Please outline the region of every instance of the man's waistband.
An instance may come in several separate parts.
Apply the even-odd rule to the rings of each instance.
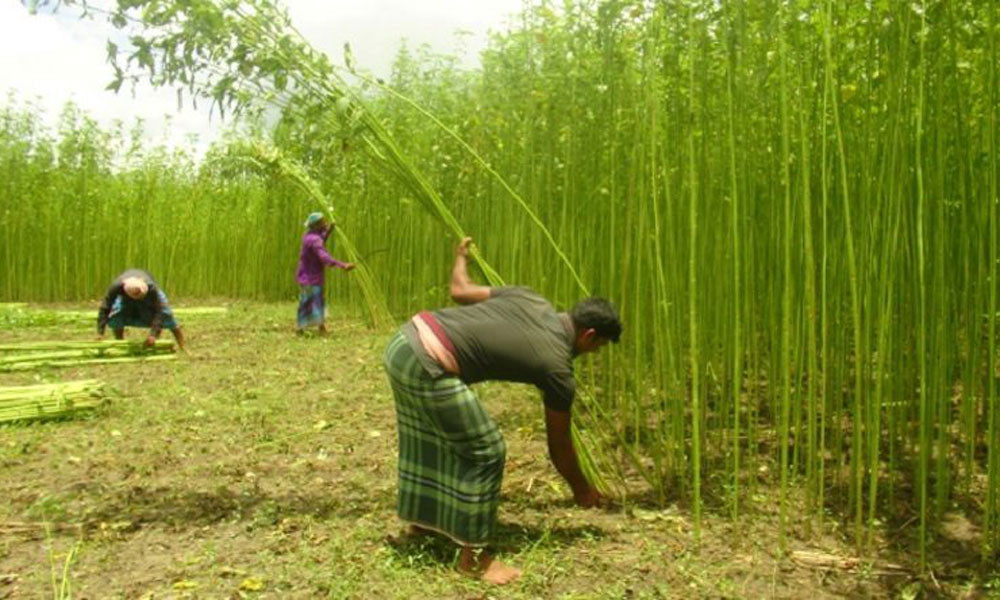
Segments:
[[[439,363],[444,370],[454,375],[460,374],[454,345],[432,313],[428,311],[422,311],[411,319],[416,329],[423,347],[432,358]]]

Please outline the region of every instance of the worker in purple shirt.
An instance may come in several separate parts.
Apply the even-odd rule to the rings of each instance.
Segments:
[[[335,228],[333,222],[328,222],[322,213],[316,212],[309,215],[305,222],[306,232],[303,236],[296,277],[301,290],[297,316],[297,330],[301,335],[308,326],[317,325],[320,335],[326,334],[325,319],[325,305],[324,294],[325,266],[336,267],[349,271],[355,268],[355,264],[342,262],[333,258],[325,247],[325,242]]]

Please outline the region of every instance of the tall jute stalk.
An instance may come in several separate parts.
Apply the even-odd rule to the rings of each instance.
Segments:
[[[983,541],[983,553],[985,557],[995,557],[1000,549],[1000,503],[998,499],[1000,484],[1000,410],[996,386],[998,357],[996,348],[997,320],[1000,316],[997,300],[997,266],[1000,262],[1000,229],[997,205],[1000,200],[1000,178],[998,164],[997,122],[998,116],[998,91],[997,62],[1000,58],[997,48],[997,6],[991,2],[989,9],[989,61],[988,72],[989,90],[988,139],[990,151],[988,201],[988,254],[989,258],[987,273],[992,274],[988,279],[987,328],[987,372],[986,397],[988,425],[987,494],[985,510],[985,533]]]
[[[820,292],[820,343],[821,379],[817,382],[821,395],[819,415],[818,474],[817,478],[816,501],[817,512],[822,515],[826,497],[826,462],[823,458],[827,448],[827,416],[832,405],[832,400],[828,391],[830,359],[828,306],[829,230],[829,194],[830,184],[828,150],[828,106],[831,96],[828,58],[824,52],[824,83],[823,83],[820,119],[821,123],[821,205],[820,209],[821,227],[821,246],[822,250]],[[828,25],[824,20],[824,48],[826,45]]]
[[[690,390],[692,433],[691,451],[694,528],[696,540],[700,538],[701,516],[701,409],[699,363],[698,312],[698,262],[698,180],[695,155],[695,139],[700,117],[696,91],[696,69],[698,61],[695,12],[698,3],[692,3],[688,11],[688,35],[689,51],[688,96],[690,121],[687,138],[689,207],[688,306],[689,332]]]
[[[818,487],[822,486],[817,467],[819,461],[817,426],[823,412],[816,407],[825,398],[819,386],[820,370],[818,353],[817,326],[819,319],[816,288],[815,247],[813,229],[811,163],[808,111],[803,107],[799,112],[800,170],[804,245],[805,255],[803,259],[805,267],[805,319],[806,335],[807,421],[806,476],[807,494],[813,511],[822,508],[816,503]],[[799,89],[813,76],[811,69],[804,64],[799,67]]]
[[[926,568],[927,552],[928,499],[927,484],[928,465],[931,441],[929,406],[929,383],[927,379],[927,360],[925,256],[924,243],[924,213],[925,201],[922,163],[924,91],[925,79],[924,46],[926,35],[926,21],[924,4],[920,2],[920,11],[921,27],[918,34],[919,42],[919,72],[917,102],[915,117],[915,141],[914,145],[917,194],[917,216],[916,229],[917,256],[918,310],[917,349],[919,392],[919,458],[918,475],[919,497],[919,548],[921,569]]]
[[[783,550],[786,540],[789,464],[789,435],[792,385],[791,376],[791,331],[793,318],[791,305],[792,287],[792,187],[790,169],[790,137],[788,111],[787,72],[787,52],[785,38],[786,3],[782,2],[779,8],[778,19],[779,102],[781,142],[781,182],[784,196],[782,226],[783,272],[782,285],[780,358],[781,388],[781,412],[779,428],[780,464],[779,540]]]
[[[742,302],[740,281],[742,276],[741,259],[740,216],[740,195],[737,178],[737,150],[735,129],[736,121],[734,114],[734,75],[738,71],[737,44],[733,27],[732,0],[727,0],[725,5],[726,13],[726,32],[729,43],[727,51],[726,90],[728,125],[727,129],[728,137],[730,212],[733,263],[732,264],[732,302],[733,334],[732,363],[730,375],[733,413],[732,476],[731,513],[734,519],[739,515],[741,424],[741,393],[743,381],[742,330]]]
[[[855,509],[855,537],[858,544],[862,541],[863,506],[862,487],[863,483],[862,452],[862,417],[863,372],[865,357],[862,349],[858,281],[851,213],[851,200],[846,153],[838,103],[835,92],[838,88],[833,72],[834,61],[832,56],[833,0],[827,0],[824,36],[826,86],[831,96],[831,104],[837,143],[838,169],[842,196],[840,200],[843,212],[849,281],[854,363],[854,405],[852,429],[852,454],[851,461],[853,474],[851,488]]]

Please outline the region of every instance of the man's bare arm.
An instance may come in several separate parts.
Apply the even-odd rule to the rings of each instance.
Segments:
[[[468,247],[472,240],[472,237],[465,237],[456,248],[455,255],[455,260],[452,271],[450,286],[450,296],[457,304],[472,304],[487,300],[490,296],[490,287],[477,284],[470,279],[467,270],[467,261]]]
[[[571,431],[571,415],[570,411],[562,412],[545,408],[548,448],[551,461],[557,470],[571,487],[576,503],[585,507],[597,506],[600,502],[601,496],[589,483],[581,470],[572,440]]]

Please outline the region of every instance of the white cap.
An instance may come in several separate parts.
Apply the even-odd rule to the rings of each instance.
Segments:
[[[123,280],[123,289],[129,297],[135,300],[139,300],[145,297],[148,292],[148,284],[143,279],[136,277],[130,277]]]

